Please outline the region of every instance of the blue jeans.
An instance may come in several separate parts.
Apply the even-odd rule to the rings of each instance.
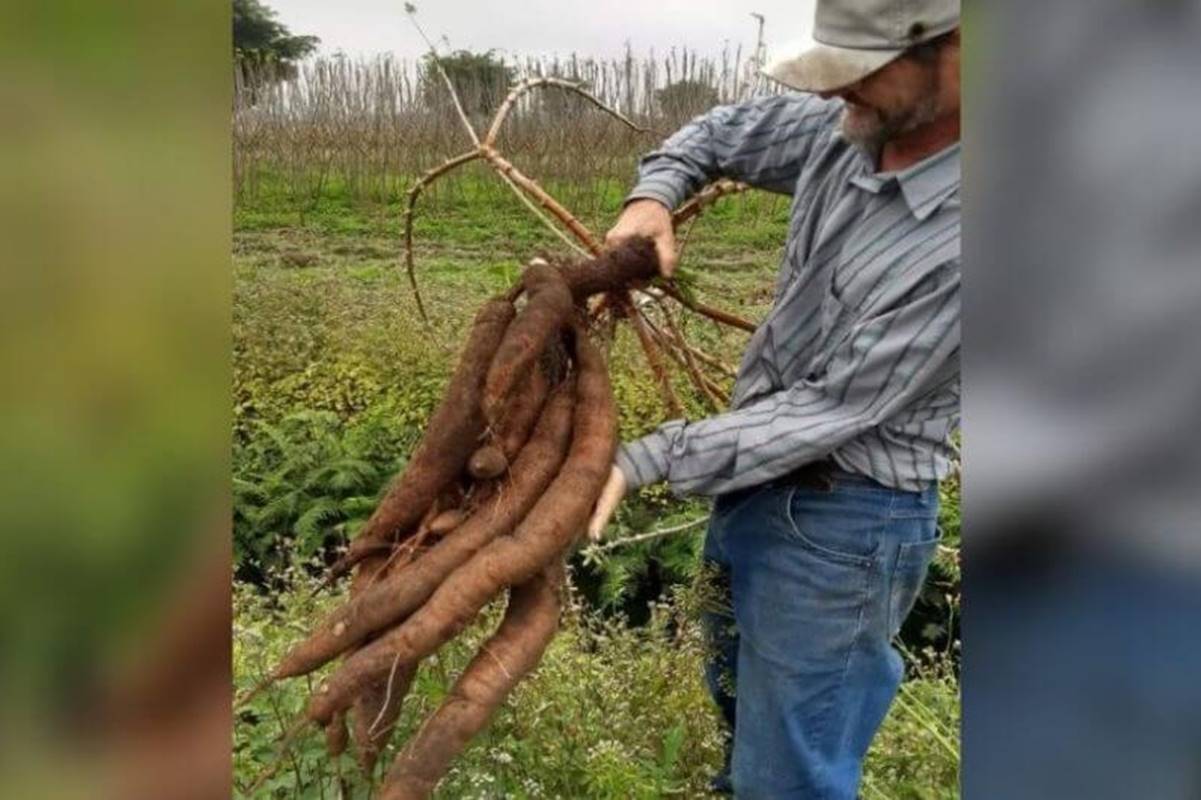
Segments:
[[[856,797],[864,756],[895,695],[903,673],[903,662],[890,643],[917,598],[937,544],[937,487],[919,493],[893,490],[871,480],[838,471],[828,486],[766,485],[721,496],[716,502],[705,545],[705,560],[729,589],[730,606],[705,614],[711,652],[706,674],[710,690],[733,734],[725,773],[714,782],[718,790],[731,791],[740,799],[852,800]]]
[[[965,608],[971,609],[970,639],[964,649],[963,718],[963,796],[972,800],[1130,800],[1195,800],[1201,796],[1201,600],[1193,558],[1182,549],[1176,571],[1163,564],[1141,562],[1138,551],[1091,549],[1089,537],[1056,542],[1054,530],[1012,535],[1016,553],[989,552],[987,542],[976,545],[965,587]],[[1152,531],[1131,530],[1132,537]]]

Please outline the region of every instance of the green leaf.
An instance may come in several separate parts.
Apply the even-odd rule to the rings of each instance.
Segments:
[[[660,768],[665,775],[669,775],[673,770],[679,757],[685,738],[686,730],[682,723],[674,726],[665,734],[663,742]]]
[[[294,533],[303,540],[311,541],[323,535],[326,523],[340,518],[341,512],[338,501],[332,498],[320,498],[311,504],[297,520],[293,527]]]

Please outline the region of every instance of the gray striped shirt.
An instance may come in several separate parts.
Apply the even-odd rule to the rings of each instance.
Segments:
[[[717,108],[691,122],[642,160],[639,182],[629,198],[653,198],[673,208],[706,183],[722,176],[744,181],[758,188],[792,195],[789,232],[771,311],[751,339],[739,369],[730,411],[697,422],[673,421],[619,449],[617,463],[632,487],[667,479],[674,493],[713,495],[763,483],[827,456],[843,468],[900,489],[919,490],[949,473],[953,451],[949,438],[959,419],[960,213],[960,148],[957,144],[897,173],[877,173],[871,158],[840,135],[841,102],[798,93]]]

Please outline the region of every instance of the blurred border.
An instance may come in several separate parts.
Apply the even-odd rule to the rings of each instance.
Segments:
[[[1201,797],[1201,591],[1199,443],[1201,308],[1201,170],[1194,83],[1201,72],[1201,9],[1184,0],[967,4],[964,416],[964,793],[967,798]],[[0,795],[18,797],[216,797],[229,795],[229,461],[230,32],[229,7],[213,2],[20,3],[2,39],[0,222],[6,249],[0,353],[7,382],[0,431],[6,523],[0,559],[0,688],[4,702]]]
[[[15,797],[213,797],[229,795],[229,319],[231,42],[229,7],[214,2],[21,2],[7,10],[0,46],[4,124],[0,126],[0,218],[5,246],[1,356],[7,387],[1,402],[0,451],[6,522],[0,553],[0,690],[5,707],[1,725],[0,795]]]
[[[1176,0],[1045,3],[1012,0],[1003,4],[969,3],[965,10],[968,46],[964,246],[963,707],[963,795],[970,800],[1067,798],[1184,800],[1201,796],[1201,445],[1201,358],[1201,150],[1195,143],[1201,108],[1194,100],[1201,63],[1201,5]]]

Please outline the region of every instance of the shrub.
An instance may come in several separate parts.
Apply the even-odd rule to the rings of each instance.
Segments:
[[[233,480],[234,504],[234,556],[243,577],[261,577],[266,571],[277,570],[293,559],[307,560],[328,555],[328,551],[350,539],[374,509],[381,486],[398,470],[417,435],[415,427],[397,421],[398,415],[383,407],[368,413],[353,424],[345,424],[332,412],[296,412],[275,423],[258,420],[252,424],[253,433],[236,451]]]
[[[700,585],[675,591],[669,600],[653,602],[646,625],[631,628],[622,617],[604,618],[573,603],[537,672],[516,690],[487,731],[474,742],[452,770],[436,796],[446,798],[617,798],[708,797],[708,782],[721,762],[725,737],[702,680],[703,640],[696,617],[705,587]],[[936,663],[916,671],[905,685],[868,758],[864,797],[897,800],[940,800],[957,796],[957,687],[947,664]],[[330,609],[332,598],[312,598],[313,579],[296,569],[286,579],[295,589],[269,598],[246,584],[235,585],[235,686],[240,692],[252,685],[321,612]],[[292,680],[258,697],[237,716],[234,734],[235,780],[244,786],[277,759],[275,740],[304,706],[309,684]],[[339,773],[348,785],[347,797],[360,797],[364,791],[349,753],[334,763],[325,755],[322,736],[314,731],[298,742],[257,798],[335,796]],[[444,697],[456,675],[499,620],[500,608],[492,608],[449,649],[422,665],[393,737],[400,742]],[[392,746],[381,760],[386,764],[396,752]]]

